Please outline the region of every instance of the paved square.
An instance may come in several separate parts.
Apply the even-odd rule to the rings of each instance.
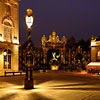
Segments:
[[[71,73],[67,72],[50,72],[42,73],[44,72],[38,73],[35,72],[34,75],[34,85],[35,89],[27,90],[24,89],[24,80],[25,76],[24,75],[20,76],[14,76],[4,77],[0,77],[0,100],[100,100],[100,76],[91,76],[76,74]]]

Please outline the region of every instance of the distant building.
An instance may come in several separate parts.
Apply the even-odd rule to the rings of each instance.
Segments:
[[[1,13],[0,18],[0,71],[18,71],[19,69],[19,0],[0,0],[0,15]]]
[[[91,39],[91,47],[90,45],[91,49],[91,61],[94,62],[100,61],[100,37],[96,38],[98,37],[94,37],[92,34]]]
[[[100,73],[100,36],[98,37],[94,37],[92,34],[91,39],[91,46],[90,44],[91,50],[91,61],[86,67],[87,72],[90,73]]]

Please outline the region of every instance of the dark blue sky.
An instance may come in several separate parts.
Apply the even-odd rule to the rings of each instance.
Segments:
[[[41,38],[43,35],[44,33],[47,37],[53,32],[51,31],[56,31],[58,36],[62,37],[64,35],[68,38],[73,35],[75,37],[76,41],[78,41],[83,38],[84,39],[86,40],[91,38],[91,33],[92,33],[97,36],[99,36],[100,34],[100,0],[23,0],[21,1],[20,2],[19,10],[20,26],[20,43],[24,43],[26,41],[27,37],[27,33],[25,21],[24,17],[26,13],[26,9],[29,8],[31,8],[33,11],[33,15],[35,16],[34,23],[32,27],[32,31],[31,34],[33,43],[34,41],[35,46],[41,46]]]

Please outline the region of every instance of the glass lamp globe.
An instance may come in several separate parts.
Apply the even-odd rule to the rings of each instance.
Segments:
[[[31,9],[27,9],[27,15],[25,16],[26,22],[26,26],[27,24],[28,29],[31,29],[32,24],[33,26],[34,17],[32,15],[32,10]]]

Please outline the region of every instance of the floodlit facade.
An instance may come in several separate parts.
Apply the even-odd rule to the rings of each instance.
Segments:
[[[19,0],[0,0],[0,71],[18,71],[19,65]]]
[[[91,41],[91,61],[93,62],[100,61],[100,37],[96,38],[98,37],[94,37],[92,34]]]

